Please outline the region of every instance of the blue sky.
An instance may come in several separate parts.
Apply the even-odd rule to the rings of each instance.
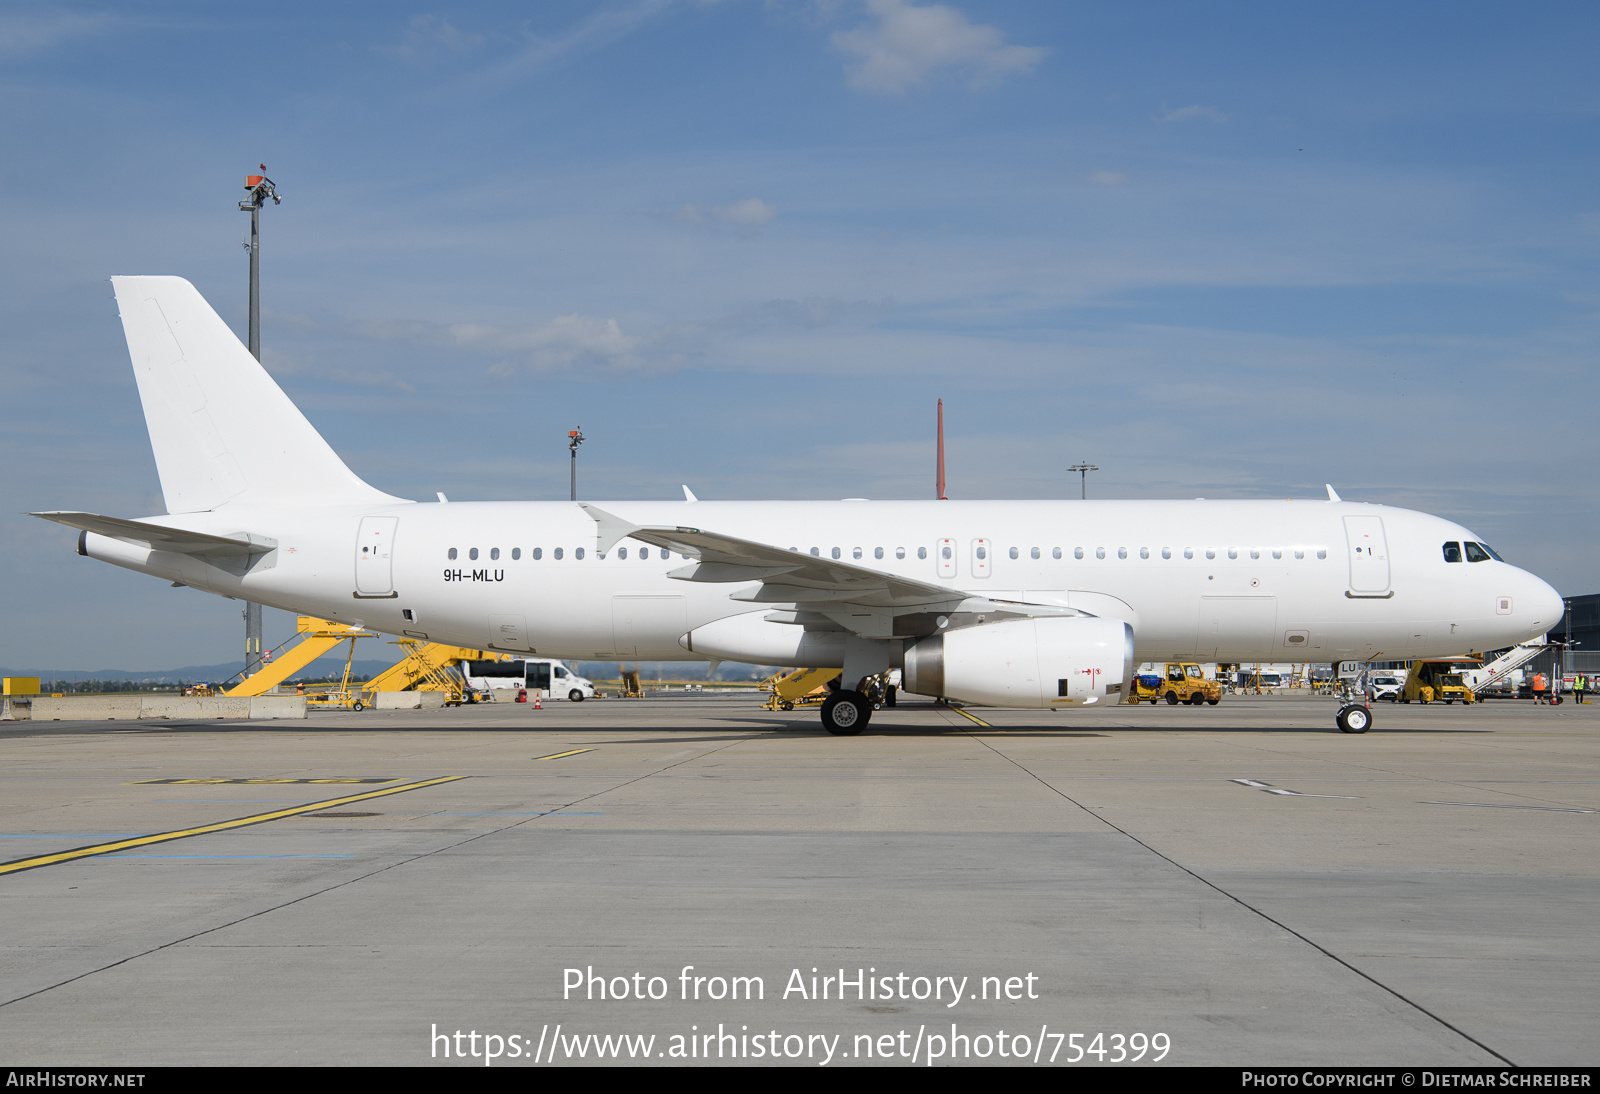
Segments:
[[[1568,594],[1596,591],[1595,349],[1600,327],[1600,101],[1592,55],[1600,14],[1592,5],[1089,4],[623,0],[596,3],[402,5],[7,4],[0,19],[0,392],[4,392],[0,533],[13,580],[0,614],[0,665],[139,669],[218,661],[241,644],[237,605],[74,557],[71,532],[19,514],[54,507],[143,516],[163,507],[107,279],[117,273],[185,275],[244,332],[243,175],[265,161],[285,200],[263,214],[264,362],[356,471],[382,489],[412,497],[564,499],[567,430],[582,425],[581,491],[592,498],[676,497],[681,482],[708,498],[929,497],[934,400],[945,398],[952,497],[1075,497],[1071,462],[1092,459],[1091,497],[1314,497],[1331,480],[1344,495],[1452,516]],[[292,618],[269,612],[269,640],[288,635]]]

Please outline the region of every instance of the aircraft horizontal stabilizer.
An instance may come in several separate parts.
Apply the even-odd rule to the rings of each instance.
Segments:
[[[153,550],[214,557],[261,555],[277,548],[277,540],[242,532],[227,536],[218,536],[155,525],[144,522],[81,512],[63,511],[50,511],[29,514],[86,531],[145,546]]]

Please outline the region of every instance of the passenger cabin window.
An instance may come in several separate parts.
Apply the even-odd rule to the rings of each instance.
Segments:
[[[626,559],[628,556],[628,549],[625,547],[619,547],[616,552],[619,559]]]
[[[1140,559],[1149,559],[1149,549],[1146,547],[1140,547]]]
[[[1466,553],[1467,561],[1473,563],[1490,560],[1490,555],[1477,543],[1470,541],[1466,541],[1464,545]]]
[[[1119,547],[1117,553],[1118,559],[1127,559],[1127,549],[1124,547]]]
[[[537,548],[532,549],[531,555],[534,561],[542,559],[542,548],[535,547]]]
[[[941,554],[943,559],[948,560],[952,558],[952,547],[946,546],[942,548]],[[919,551],[919,557],[920,555],[920,549]],[[982,557],[981,553],[979,557]]]
[[[563,548],[557,548],[553,549],[553,557],[555,560],[559,560],[563,559]]]
[[[905,559],[905,549],[902,547],[896,547],[895,556],[898,559]]]
[[[863,550],[859,547],[855,547],[852,552],[852,559],[861,559],[863,556]]]
[[[1305,555],[1304,549],[1298,548],[1294,550],[1294,557],[1297,559],[1304,559]]]
[[[575,559],[580,560],[585,557],[585,549],[580,547],[575,549],[574,555]]]
[[[1052,558],[1058,560],[1062,558],[1062,550],[1059,546],[1052,548]]]
[[[500,556],[500,548],[493,548],[490,552],[490,560],[498,560]]]
[[[917,550],[917,557],[920,561],[926,559],[927,555],[925,547],[919,547]]]
[[[841,557],[841,553],[840,548],[834,547],[831,551],[831,557],[836,560]]]
[[[1074,549],[1074,558],[1080,560],[1084,558],[1084,550],[1081,546]]]
[[[1186,547],[1183,552],[1183,557],[1186,559],[1193,559],[1193,549]]]
[[[1260,559],[1260,549],[1250,549],[1249,553],[1250,559]]]
[[[1097,547],[1095,553],[1097,559],[1105,559],[1105,549],[1102,547]]]
[[[1019,558],[1019,550],[1015,546],[1009,549],[1008,555],[1010,559],[1015,560]]]
[[[1215,549],[1208,548],[1205,552],[1205,557],[1209,560],[1215,559],[1216,555]]]
[[[1229,548],[1227,552],[1228,559],[1237,559],[1238,555],[1238,550],[1235,548]]]
[[[986,548],[980,546],[976,548],[976,558],[980,560],[986,559],[987,555]],[[948,548],[945,556],[948,557]]]
[[[458,556],[458,550],[453,547],[448,549],[447,556],[448,560],[456,560]]]
[[[1283,555],[1282,549],[1274,548],[1276,549],[1272,549],[1272,557],[1275,559],[1281,559]]]
[[[1030,557],[1035,560],[1039,559],[1041,556],[1040,548],[1036,547],[1032,547],[1030,553]]]
[[[511,550],[511,558],[514,560],[520,560],[522,552],[521,547],[516,547]]]
[[[1172,556],[1171,547],[1163,547],[1161,550],[1161,557],[1164,559],[1170,559]]]
[[[816,547],[812,547],[809,553],[814,557],[820,557],[820,550]]]
[[[1316,556],[1319,559],[1326,559],[1327,555],[1327,552],[1325,548],[1318,548]]]
[[[880,560],[884,558],[884,550],[881,546],[874,549],[874,558]]]
[[[469,560],[477,560],[479,556],[479,549],[473,548],[469,550]]]

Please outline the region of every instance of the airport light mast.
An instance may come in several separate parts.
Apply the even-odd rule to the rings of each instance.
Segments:
[[[576,473],[576,462],[578,447],[585,439],[581,433],[580,429],[569,431],[569,447],[571,454],[571,501],[577,501]]]
[[[271,179],[265,176],[265,165],[261,164],[261,175],[247,175],[245,186],[250,196],[239,204],[239,209],[251,213],[249,242],[246,246],[249,253],[248,349],[254,358],[260,362],[259,247],[259,213],[269,198],[274,205],[282,202]],[[245,677],[253,675],[261,669],[263,625],[261,604],[247,602],[243,614],[245,622]]]
[[[1082,495],[1082,499],[1086,500],[1086,474],[1090,471],[1099,471],[1098,467],[1083,461],[1068,468],[1068,472],[1076,472],[1080,473]]]

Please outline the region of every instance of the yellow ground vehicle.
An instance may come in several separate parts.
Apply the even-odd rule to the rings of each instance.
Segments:
[[[1181,703],[1218,705],[1223,694],[1219,681],[1206,679],[1200,665],[1196,663],[1167,663],[1162,674],[1138,674],[1132,684],[1127,701],[1131,703],[1147,701],[1153,704],[1163,697],[1170,706]]]
[[[1153,705],[1159,700],[1161,686],[1164,681],[1161,673],[1138,673],[1130,683],[1126,703],[1137,705],[1140,702],[1147,701]]]
[[[816,669],[799,668],[778,672],[763,682],[762,688],[771,692],[770,697],[764,706],[770,710],[791,710],[797,705],[817,704],[823,702],[829,694],[825,684],[840,674],[838,669]]]
[[[1474,692],[1463,683],[1459,670],[1466,665],[1480,663],[1475,659],[1458,659],[1414,662],[1407,677],[1400,701],[1404,703],[1418,702],[1425,703],[1443,700],[1447,705],[1459,700],[1468,705],[1477,701]]]
[[[1223,692],[1219,681],[1205,679],[1201,665],[1194,663],[1167,663],[1165,667],[1165,680],[1160,691],[1170,706],[1184,701],[1196,706],[1204,702],[1216,706],[1220,701]]]

